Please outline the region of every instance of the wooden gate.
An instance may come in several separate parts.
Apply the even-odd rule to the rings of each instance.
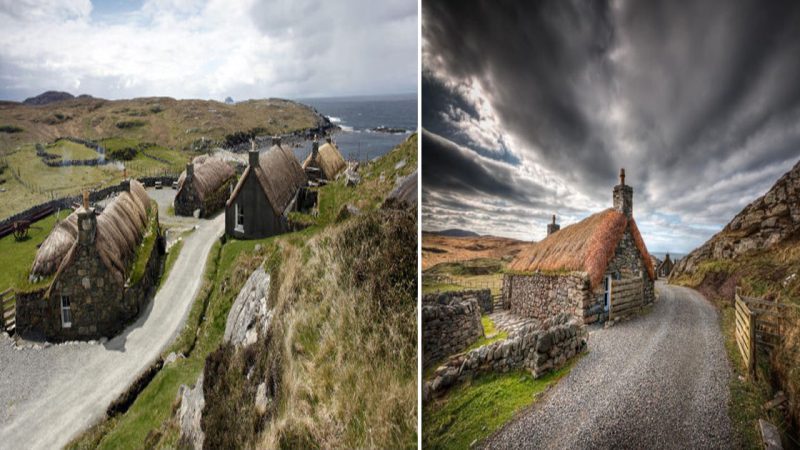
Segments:
[[[15,295],[11,289],[8,289],[0,293],[0,330],[4,330],[10,334],[13,334],[15,330]]]
[[[609,300],[609,320],[626,317],[640,311],[644,304],[644,284],[642,278],[624,278],[619,280],[610,279]]]
[[[737,292],[735,298],[735,319],[736,323],[735,330],[735,337],[743,360],[748,371],[751,375],[755,375],[756,339],[755,329],[756,321],[756,315],[742,299]]]

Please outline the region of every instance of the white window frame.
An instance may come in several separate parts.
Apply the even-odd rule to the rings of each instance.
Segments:
[[[235,225],[234,230],[236,231],[243,232],[244,224],[244,216],[243,207],[242,209],[237,201],[235,204]]]
[[[70,328],[72,324],[71,305],[70,300],[70,296],[61,294],[60,298],[61,314],[62,328]]]

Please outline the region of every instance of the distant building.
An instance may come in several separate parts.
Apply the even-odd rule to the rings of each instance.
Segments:
[[[88,205],[88,194],[84,194],[84,204],[56,226],[38,250],[30,274],[31,282],[38,283],[48,280],[41,289],[17,294],[16,315],[17,331],[22,335],[38,335],[57,340],[90,339],[113,336],[142,311],[159,276],[164,244],[158,225],[158,209],[151,201],[143,186],[137,180],[125,180],[119,193],[101,212]],[[131,279],[134,264],[140,257],[144,263],[143,270],[135,281]],[[156,233],[150,248],[140,246],[147,233]]]
[[[303,163],[302,166],[309,179],[313,181],[323,180],[330,181],[336,179],[337,175],[348,166],[340,152],[333,142],[331,137],[327,136],[326,143],[320,147],[318,143],[315,139],[312,145],[312,151]]]
[[[547,236],[548,236],[560,230],[560,225],[556,223],[556,217],[554,214],[552,217],[552,223],[547,225]]]
[[[674,262],[671,259],[669,253],[666,253],[664,261],[660,263],[657,267],[657,273],[659,277],[665,278],[669,276],[674,266]]]
[[[230,193],[231,187],[236,181],[234,170],[221,159],[203,155],[194,158],[187,166],[178,179],[178,190],[174,202],[175,215],[192,216],[194,212],[199,210],[199,217],[208,217],[224,207]]]
[[[551,224],[546,238],[523,249],[511,263],[503,281],[504,302],[513,314],[544,320],[562,313],[573,315],[588,323],[605,320],[608,316],[609,303],[613,300],[620,303],[634,301],[646,304],[653,301],[655,272],[648,252],[633,217],[632,210],[633,188],[624,184],[624,169],[620,176],[621,183],[613,189],[613,207],[590,216],[579,222],[554,232]]]
[[[288,213],[293,209],[300,189],[306,185],[307,181],[304,171],[297,159],[289,148],[281,145],[281,138],[274,138],[272,147],[267,151],[259,154],[254,145],[249,154],[249,162],[226,204],[226,234],[241,239],[256,239],[288,232]]]

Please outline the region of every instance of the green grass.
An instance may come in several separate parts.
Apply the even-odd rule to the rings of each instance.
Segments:
[[[159,225],[157,211],[158,206],[155,201],[151,201],[149,216],[149,223],[145,235],[136,252],[129,279],[131,285],[137,284],[144,274],[148,262],[159,233]]]
[[[469,351],[497,341],[507,339],[509,334],[505,331],[499,331],[495,328],[495,324],[488,315],[482,315],[481,320],[484,332],[484,336],[480,338],[465,351]]]
[[[93,149],[89,148],[82,144],[77,143],[64,139],[60,139],[46,146],[47,153],[59,155],[65,160],[80,160],[97,159],[100,155]]]
[[[576,360],[570,364],[537,380],[529,372],[517,371],[504,374],[486,374],[452,389],[443,398],[435,400],[423,409],[422,447],[428,449],[468,449],[472,442],[484,439],[499,429],[520,411],[534,403],[539,395],[568,373]]]
[[[12,234],[0,239],[0,277],[0,292],[10,288],[18,289],[29,285],[27,278],[37,251],[37,246],[43,242],[55,225],[58,218],[64,219],[73,211],[63,210],[47,217],[33,224],[29,230],[28,239],[21,241],[17,241]]]

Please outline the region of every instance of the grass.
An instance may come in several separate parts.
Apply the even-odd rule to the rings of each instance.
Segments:
[[[93,149],[89,148],[82,144],[77,143],[64,139],[60,139],[46,146],[46,151],[49,153],[59,155],[65,160],[82,160],[97,159],[100,155]]]
[[[488,315],[483,315],[481,318],[484,334],[484,336],[480,338],[465,351],[469,351],[497,341],[507,339],[509,334],[505,331],[499,331],[495,328],[495,324]]]
[[[503,273],[496,273],[485,275],[447,275],[442,278],[435,275],[431,276],[427,271],[423,273],[423,293],[429,293],[479,289],[490,289],[493,295],[500,295],[502,288]]]
[[[28,285],[27,278],[37,251],[37,246],[43,242],[55,225],[57,220],[66,218],[72,211],[68,210],[63,210],[47,217],[32,225],[29,231],[27,240],[17,241],[12,234],[0,239],[0,277],[0,292],[10,288],[20,288]]]
[[[129,280],[130,285],[135,285],[141,279],[145,272],[147,264],[149,260],[159,234],[159,226],[157,210],[158,206],[155,201],[151,201],[148,227],[142,241],[137,249],[131,269]]]
[[[428,449],[468,449],[473,442],[483,440],[499,429],[519,412],[536,402],[538,396],[570,372],[577,358],[563,368],[538,379],[534,379],[530,373],[519,371],[502,374],[492,373],[483,375],[454,388],[438,399],[427,405],[423,410],[422,447]]]

